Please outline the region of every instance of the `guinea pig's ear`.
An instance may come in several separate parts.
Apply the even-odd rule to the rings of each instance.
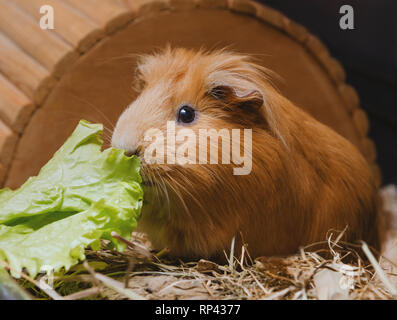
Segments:
[[[259,109],[263,104],[263,97],[261,93],[257,90],[245,90],[247,91],[238,90],[230,86],[225,85],[217,86],[210,90],[210,95],[216,99],[223,101],[229,105],[234,105],[241,108],[246,109]]]

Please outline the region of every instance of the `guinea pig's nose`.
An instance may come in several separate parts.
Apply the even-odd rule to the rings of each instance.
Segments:
[[[125,154],[129,157],[134,155],[139,156],[139,155],[141,148],[139,145],[138,147],[134,148],[132,148],[126,149]]]
[[[135,149],[127,149],[125,152],[125,154],[129,157],[136,154],[137,150]]]

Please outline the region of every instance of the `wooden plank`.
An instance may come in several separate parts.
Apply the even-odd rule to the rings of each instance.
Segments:
[[[0,188],[2,188],[4,184],[4,182],[6,175],[6,170],[4,166],[0,163]]]
[[[17,134],[12,131],[4,122],[0,120],[0,152],[1,156],[0,159],[0,163],[6,168],[7,168],[11,161],[13,157],[13,155],[18,139],[18,138]]]
[[[366,159],[369,163],[375,163],[377,158],[377,152],[375,143],[370,139],[368,137],[364,137],[361,141],[361,146],[362,152]]]
[[[342,97],[344,101],[347,108],[351,114],[355,111],[354,110],[358,109],[360,104],[360,100],[358,95],[355,89],[351,86],[344,83],[343,83],[338,86],[338,90]]]
[[[255,4],[253,1],[241,0],[229,0],[228,4],[230,9],[231,10],[237,12],[246,14],[251,15],[256,15],[259,5]]]
[[[340,63],[334,58],[331,57],[327,59],[323,61],[322,61],[324,66],[333,80],[334,80],[335,84],[338,85],[345,82],[346,80],[346,76],[345,71]]]
[[[368,134],[369,130],[369,122],[366,112],[361,109],[357,109],[355,110],[354,111],[352,117],[353,122],[361,136],[364,137]]]
[[[54,84],[55,80],[46,69],[25,53],[11,41],[0,32],[0,72],[12,83],[22,91],[25,95],[31,99],[37,104],[41,104]]]
[[[54,13],[54,29],[47,31],[57,34],[81,52],[85,52],[98,41],[105,36],[105,34],[101,27],[95,22],[66,3],[59,0],[13,0],[17,5],[31,15],[38,24],[42,16],[40,13],[40,8],[44,5],[49,5],[53,7]]]
[[[169,1],[167,0],[126,0],[126,3],[129,7],[137,16],[141,16],[147,14],[164,10],[169,8]]]
[[[199,7],[209,9],[223,9],[227,8],[228,1],[226,0],[197,0],[197,3]]]
[[[76,61],[79,56],[70,45],[63,40],[47,30],[42,30],[37,22],[25,12],[18,7],[13,1],[5,0],[0,0],[0,30],[16,43],[16,44],[51,72],[54,76],[59,77]]]
[[[22,131],[29,119],[34,109],[34,105],[29,98],[25,95],[12,84],[2,75],[0,73],[0,118],[16,132],[18,133],[22,132]]]
[[[105,30],[109,34],[114,32],[123,26],[134,18],[134,13],[125,5],[123,1],[117,0],[83,0],[85,1],[77,0],[64,0],[76,9],[80,11],[93,20],[100,24]]]
[[[261,20],[270,24],[275,27],[279,29],[283,29],[284,27],[284,22],[285,16],[280,12],[272,8],[265,6],[258,6],[257,11],[257,17]]]
[[[292,37],[292,38],[301,43],[304,43],[309,34],[306,28],[303,26],[291,20],[286,17],[284,17],[282,21],[283,21],[283,27],[284,31]]]

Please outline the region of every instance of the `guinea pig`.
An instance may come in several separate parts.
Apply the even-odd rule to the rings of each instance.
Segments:
[[[301,246],[325,240],[330,230],[346,230],[343,239],[347,241],[363,240],[378,249],[376,186],[368,164],[356,147],[329,127],[320,123],[279,93],[270,82],[271,71],[253,62],[251,57],[224,50],[207,51],[168,47],[157,53],[140,56],[137,69],[137,79],[141,85],[138,97],[120,116],[112,136],[112,145],[140,157],[145,188],[145,199],[139,228],[146,233],[155,248],[168,247],[172,256],[195,258],[214,258],[223,256],[229,249],[235,236],[236,247],[246,244],[251,256],[287,255],[296,252]],[[172,140],[166,132],[173,127],[176,135],[184,129],[200,136],[201,130],[241,130],[241,136],[233,141],[232,134],[224,139],[232,145],[243,141],[243,129],[250,129],[251,135],[250,171],[246,174],[235,174],[236,164],[212,161],[206,162],[197,159],[218,157],[191,140],[174,139],[175,149],[183,145],[196,151],[186,162],[172,160],[168,139],[165,147],[160,140],[148,139],[147,132],[156,129]],[[145,161],[145,154],[157,146],[156,156],[165,156],[165,162]],[[231,149],[222,144],[218,155]],[[175,152],[176,158],[186,156],[185,152]]]

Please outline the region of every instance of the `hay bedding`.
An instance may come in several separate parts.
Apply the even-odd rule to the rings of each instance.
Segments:
[[[194,262],[173,261],[166,258],[166,251],[154,254],[149,251],[150,245],[142,234],[134,233],[127,250],[122,253],[105,249],[94,252],[87,249],[87,261],[72,268],[68,273],[55,275],[53,288],[42,284],[41,278],[34,280],[22,274],[21,284],[37,299],[109,299],[238,299],[397,299],[397,293],[397,207],[397,188],[393,185],[380,190],[390,219],[385,255],[376,261],[366,244],[358,245],[347,244],[340,241],[343,232],[330,232],[326,240],[328,247],[326,259],[321,251],[311,251],[310,246],[301,249],[299,253],[288,257],[262,257],[252,260],[245,246],[240,257],[228,257],[228,265],[219,265],[210,261],[202,260]]]

